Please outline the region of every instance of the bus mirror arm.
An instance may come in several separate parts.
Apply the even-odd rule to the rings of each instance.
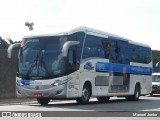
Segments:
[[[62,51],[63,56],[66,57],[68,53],[69,47],[72,46],[80,44],[80,42],[78,41],[70,41],[66,42],[63,46]]]
[[[159,66],[160,61],[156,63],[156,71],[158,72],[160,68],[160,64]]]
[[[11,45],[10,45],[7,51],[8,57],[9,58],[11,58],[12,52],[13,49],[17,47],[20,47],[21,43],[16,43]]]

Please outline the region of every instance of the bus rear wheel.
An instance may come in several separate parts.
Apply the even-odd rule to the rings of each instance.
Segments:
[[[153,96],[153,93],[150,93],[150,96]]]
[[[104,102],[108,102],[110,98],[111,97],[97,97],[97,99],[98,101],[103,103]]]
[[[87,84],[85,84],[82,91],[82,96],[76,100],[78,104],[87,104],[89,101],[91,95],[91,91],[89,85]]]
[[[37,98],[37,102],[42,105],[46,105],[50,102],[50,98]]]
[[[126,98],[127,100],[138,101],[140,96],[140,87],[137,83],[135,87],[134,95],[130,96],[126,96]]]

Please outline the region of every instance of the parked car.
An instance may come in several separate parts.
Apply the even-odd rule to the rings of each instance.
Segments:
[[[151,95],[156,94],[160,94],[160,73],[153,73],[152,76],[152,90]]]

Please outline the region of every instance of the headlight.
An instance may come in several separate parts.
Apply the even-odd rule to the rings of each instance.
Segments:
[[[18,81],[15,83],[19,86],[23,86],[24,84]]]
[[[57,86],[64,84],[66,81],[59,80],[55,80],[54,83],[53,83],[50,85]]]
[[[18,77],[16,77],[16,85],[21,86],[25,85],[21,82],[22,79]]]

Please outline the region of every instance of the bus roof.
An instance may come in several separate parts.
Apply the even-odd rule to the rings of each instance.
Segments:
[[[160,75],[160,73],[152,73],[152,75]]]
[[[43,30],[45,29],[38,31],[32,31],[31,30],[30,35],[24,36],[27,37],[36,37],[51,36],[66,35],[72,34],[72,33],[81,31],[86,32],[90,32],[97,33],[109,36],[117,37],[122,39],[126,39],[122,37],[120,37],[120,36],[109,33],[95,29],[83,26],[75,28],[74,29],[72,28],[73,29],[65,27],[63,28],[65,29],[56,29],[58,28],[54,29],[47,29]]]
[[[78,27],[73,29],[65,27],[64,28],[63,30],[61,29],[44,30],[39,32],[34,32],[34,31],[29,34],[31,35],[25,36],[25,38],[38,37],[53,36],[68,35],[72,34],[73,33],[82,31],[85,32],[91,32],[96,35],[99,34],[110,37],[114,37],[120,39],[124,41],[127,41],[131,44],[142,46],[146,47],[151,48],[149,45],[133,41],[117,35],[106,32],[99,30],[83,26],[82,27]],[[55,31],[57,32],[54,32]]]

